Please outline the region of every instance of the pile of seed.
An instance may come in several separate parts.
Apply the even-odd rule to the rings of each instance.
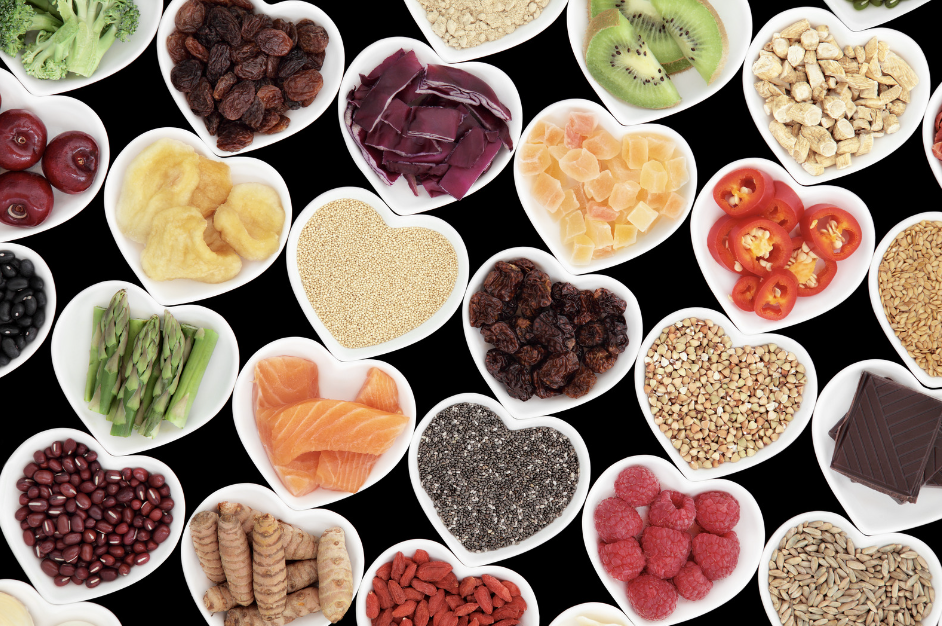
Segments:
[[[338,343],[352,349],[376,345],[396,338],[416,328],[434,315],[445,303],[455,286],[458,270],[457,253],[444,235],[431,229],[415,227],[391,229],[370,205],[357,200],[343,199],[331,202],[318,209],[304,227],[298,240],[297,265],[306,295],[320,320]]]
[[[687,318],[664,328],[645,356],[645,390],[654,422],[692,469],[709,468],[750,457],[779,438],[800,408],[806,376],[804,366],[798,362],[796,355],[773,344],[736,347],[720,326],[709,320]]]
[[[784,626],[843,626],[850,624],[905,626],[921,624],[923,617],[930,614],[935,597],[927,561],[910,547],[899,544],[858,548],[841,528],[822,521],[801,523],[787,532],[772,555],[769,565],[769,590],[773,606]]]
[[[929,376],[942,376],[942,223],[924,220],[906,229],[897,236],[884,255],[879,268],[878,278],[881,301],[887,319],[896,336],[910,355]]]
[[[469,48],[491,41],[495,41],[538,18],[551,0],[417,0],[424,10],[434,32],[448,45],[457,49]]]
[[[484,552],[519,543],[542,529],[559,517],[572,500],[580,476],[580,467],[576,452],[569,438],[553,428],[543,427],[509,430],[498,416],[486,407],[470,403],[460,403],[446,408],[435,416],[421,437],[417,455],[417,462],[422,486],[433,502],[438,515],[449,531],[470,551]]]

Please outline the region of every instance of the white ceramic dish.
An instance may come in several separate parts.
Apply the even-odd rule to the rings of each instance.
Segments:
[[[728,602],[748,584],[759,564],[765,533],[762,513],[752,494],[735,482],[724,480],[693,482],[683,476],[667,461],[659,457],[641,455],[625,458],[606,469],[591,488],[582,514],[582,526],[586,550],[598,576],[634,626],[660,625],[669,626],[702,616]],[[675,490],[691,496],[713,490],[726,491],[740,503],[740,519],[734,530],[740,542],[739,562],[730,577],[713,582],[713,587],[705,598],[695,603],[678,597],[676,610],[664,620],[652,621],[642,618],[632,608],[625,593],[626,583],[614,579],[605,571],[598,554],[598,534],[595,527],[594,512],[601,500],[615,496],[614,482],[623,469],[637,465],[645,466],[655,474],[662,489]],[[639,512],[646,522],[647,507],[640,507]]]
[[[706,184],[694,204],[690,225],[692,246],[702,273],[714,295],[726,314],[741,331],[751,334],[776,331],[814,318],[832,309],[848,298],[864,280],[869,269],[876,237],[872,218],[867,206],[856,194],[844,188],[833,186],[803,187],[795,183],[781,166],[765,159],[750,158],[733,162],[719,170]],[[754,313],[741,310],[731,299],[730,294],[740,275],[726,269],[712,257],[707,244],[708,234],[713,224],[725,214],[713,199],[713,188],[724,175],[744,167],[754,168],[767,173],[775,180],[788,184],[798,195],[806,209],[817,204],[828,203],[846,210],[856,218],[861,228],[862,234],[860,246],[852,256],[838,264],[838,270],[831,284],[819,295],[798,298],[791,313],[782,320],[775,321],[764,319]]]
[[[505,250],[494,255],[482,265],[471,279],[462,306],[462,322],[467,344],[472,357],[482,376],[500,403],[516,418],[524,419],[547,414],[555,414],[581,405],[598,397],[616,385],[628,372],[637,356],[643,333],[641,310],[633,293],[622,283],[605,275],[595,274],[578,276],[571,274],[550,254],[536,248],[518,247]],[[479,328],[470,326],[468,307],[472,295],[482,289],[485,278],[497,261],[511,261],[520,258],[528,258],[550,277],[551,282],[569,282],[581,290],[593,290],[605,287],[627,302],[627,307],[624,316],[627,324],[628,346],[610,370],[598,375],[597,381],[588,394],[576,399],[563,395],[542,399],[535,396],[525,402],[512,398],[503,385],[487,372],[485,365],[485,355],[493,346],[485,342]]]
[[[209,135],[202,118],[193,113],[187,103],[185,94],[175,89],[170,80],[170,73],[174,65],[166,46],[167,37],[175,30],[175,16],[186,0],[173,0],[167,7],[157,32],[157,54],[160,70],[170,94],[194,131],[210,150],[218,156],[225,157],[242,154],[271,145],[303,130],[315,121],[326,111],[338,90],[345,65],[344,49],[340,31],[328,15],[316,5],[296,0],[292,0],[271,4],[261,0],[253,0],[255,12],[295,22],[308,18],[326,29],[329,37],[329,43],[321,72],[324,80],[323,86],[310,106],[293,111],[287,114],[291,121],[287,129],[279,133],[268,135],[256,133],[250,145],[236,152],[228,152],[217,148],[217,137]]]
[[[882,360],[867,360],[850,365],[835,375],[824,388],[819,396],[811,427],[813,443],[819,466],[833,493],[856,526],[866,534],[894,532],[916,527],[942,519],[942,488],[923,487],[920,491],[918,502],[898,505],[889,497],[860,484],[830,469],[836,443],[827,433],[847,412],[851,406],[861,374],[866,371],[888,378],[924,394],[937,398],[942,398],[942,391],[924,389],[912,374],[899,364]]]
[[[334,356],[343,361],[374,357],[404,348],[425,338],[436,331],[450,319],[460,304],[468,281],[469,269],[468,253],[461,235],[445,221],[431,216],[417,216],[401,217],[392,212],[384,202],[375,194],[359,187],[344,187],[327,191],[311,201],[294,222],[287,242],[287,261],[289,282],[303,312],[321,339]],[[360,348],[348,348],[340,344],[322,323],[307,296],[298,269],[298,242],[302,231],[307,223],[318,209],[330,202],[342,199],[355,199],[370,205],[391,228],[412,227],[421,227],[433,230],[444,236],[454,248],[457,259],[457,277],[452,291],[440,309],[431,317],[414,329],[398,337],[376,345]]]
[[[516,584],[521,592],[521,596],[527,604],[527,608],[520,621],[520,626],[539,626],[539,610],[535,593],[527,581],[513,570],[497,566],[471,567],[462,563],[445,546],[433,541],[422,539],[412,539],[393,545],[382,553],[365,572],[361,586],[365,591],[371,589],[376,570],[382,565],[392,560],[398,551],[410,557],[419,549],[426,549],[432,561],[441,560],[453,564],[453,570],[459,581],[468,576],[479,576],[483,574],[489,574],[501,580],[508,580]],[[360,593],[355,601],[357,625],[362,626],[370,626],[371,620],[367,618],[365,605],[367,593]]]
[[[535,123],[541,120],[549,120],[564,129],[570,111],[589,112],[595,114],[600,126],[619,139],[628,134],[650,134],[669,138],[675,143],[678,156],[686,157],[689,180],[678,192],[688,201],[683,215],[673,220],[661,216],[649,232],[639,234],[637,243],[616,252],[611,256],[593,260],[585,265],[574,265],[571,261],[571,247],[563,243],[560,236],[560,222],[534,200],[531,190],[534,178],[520,173],[519,152],[515,155],[514,178],[517,191],[521,204],[534,227],[562,266],[570,273],[577,274],[600,271],[633,259],[656,247],[676,231],[685,220],[692,206],[697,186],[697,171],[694,155],[684,138],[669,127],[657,124],[638,125],[627,128],[618,123],[606,109],[591,101],[574,99],[558,102],[548,107],[534,117],[522,136],[523,142],[527,140]]]
[[[571,0],[567,12],[567,25],[570,44],[577,62],[590,85],[597,93],[602,103],[622,125],[632,125],[652,122],[687,109],[710,97],[721,89],[737,74],[745,56],[753,26],[751,10],[748,0],[722,0],[711,3],[720,17],[728,37],[728,53],[726,62],[719,76],[709,86],[693,68],[670,77],[683,99],[676,106],[664,109],[646,109],[629,104],[617,98],[596,82],[587,69],[583,52],[585,37],[589,22],[587,0]]]
[[[136,4],[140,12],[140,17],[137,29],[127,42],[115,41],[103,57],[98,67],[91,77],[83,77],[73,73],[61,80],[41,80],[28,75],[22,63],[22,51],[15,59],[4,52],[0,52],[0,58],[4,63],[29,92],[38,96],[45,96],[63,93],[91,85],[118,72],[136,60],[149,46],[157,31],[163,9],[163,2],[147,1]],[[107,158],[102,158],[102,163],[107,163]],[[6,101],[5,90],[3,96]],[[54,134],[48,135],[51,139]]]
[[[386,58],[400,49],[414,51],[419,61],[425,66],[432,64],[456,65],[446,62],[429,46],[417,40],[404,37],[390,37],[376,42],[366,47],[351,63],[343,77],[337,100],[339,128],[352,159],[380,197],[398,215],[412,215],[454,203],[455,199],[447,194],[432,198],[423,189],[419,189],[419,197],[414,195],[405,180],[401,178],[391,186],[385,184],[369,167],[356,144],[350,136],[344,121],[348,93],[360,85],[360,74],[367,75]],[[512,119],[507,123],[514,148],[518,145],[523,124],[523,111],[520,96],[512,79],[496,66],[478,62],[456,64],[461,68],[486,81],[510,112]],[[512,152],[502,147],[487,170],[469,189],[466,198],[493,180],[511,160]]]
[[[922,131],[924,148],[931,169],[938,183],[942,186],[942,161],[935,157],[932,151],[936,132],[935,127],[935,121],[942,107],[942,85],[933,94],[929,101],[923,121]]]
[[[785,534],[792,528],[803,522],[822,521],[833,524],[845,532],[857,548],[880,546],[897,543],[910,547],[927,561],[932,578],[937,581],[942,572],[942,567],[937,556],[927,544],[915,537],[898,533],[891,533],[869,536],[862,533],[843,517],[834,513],[822,511],[812,511],[793,517],[772,533],[762,555],[758,571],[758,583],[761,600],[768,618],[773,626],[781,624],[778,614],[773,607],[768,587],[768,575],[771,558]],[[934,603],[932,611],[921,623],[929,625],[937,624],[942,614],[942,603]]]
[[[427,17],[426,12],[417,0],[405,0],[406,6],[428,42],[439,56],[448,63],[456,63],[468,61],[498,53],[526,42],[540,34],[554,22],[564,10],[568,0],[549,0],[549,4],[543,9],[539,17],[496,40],[487,42],[470,48],[457,49],[445,43],[442,38],[435,33]]]
[[[282,177],[275,168],[263,161],[249,157],[228,158],[224,162],[229,166],[233,184],[256,182],[271,186],[278,194],[285,212],[285,221],[280,238],[278,251],[261,261],[242,260],[242,269],[236,277],[222,283],[210,284],[188,279],[177,279],[169,281],[158,281],[151,279],[145,272],[140,258],[145,246],[131,240],[120,231],[117,222],[117,206],[127,169],[133,160],[145,149],[160,139],[173,139],[190,145],[202,156],[218,160],[207,147],[191,132],[175,128],[159,128],[144,133],[129,143],[116,159],[105,187],[104,202],[106,220],[117,245],[125,259],[141,283],[154,299],[166,306],[188,303],[217,296],[242,286],[255,279],[271,266],[279,256],[287,241],[291,223],[292,207],[289,191]]]
[[[44,600],[32,586],[17,580],[3,578],[0,582],[0,593],[5,593],[19,600],[28,610],[33,622],[34,626],[58,626],[74,620],[81,620],[99,626],[121,626],[120,621],[107,609],[99,605],[90,603],[80,603],[65,605],[58,605],[51,604]]]
[[[589,602],[574,606],[562,612],[551,622],[549,626],[580,626],[576,620],[580,616],[595,620],[605,626],[633,626],[628,620],[627,616],[619,609],[609,604],[594,602]]]
[[[647,423],[669,458],[689,481],[701,481],[730,475],[750,468],[780,453],[797,439],[811,419],[818,391],[818,383],[815,368],[810,355],[801,344],[784,335],[767,334],[755,335],[742,333],[722,313],[702,307],[693,307],[674,312],[653,326],[641,345],[635,368],[635,391]],[[806,381],[802,403],[793,420],[775,442],[758,451],[754,456],[745,458],[735,463],[726,462],[715,468],[692,470],[673,446],[670,439],[661,432],[650,413],[648,398],[644,390],[647,353],[664,328],[687,318],[696,318],[713,321],[722,327],[731,339],[734,347],[746,345],[755,346],[773,343],[797,356],[799,362],[805,366]]]
[[[942,221],[942,212],[927,212],[908,217],[890,229],[881,241],[874,252],[868,278],[868,289],[873,310],[876,318],[891,344],[899,355],[903,362],[922,385],[933,389],[942,388],[942,377],[931,376],[916,363],[897,338],[885,314],[881,300],[878,281],[879,267],[887,250],[900,233],[911,226],[923,220]]]
[[[42,278],[44,285],[43,289],[46,296],[47,303],[44,309],[46,320],[42,327],[38,329],[38,333],[35,339],[20,352],[20,356],[13,360],[7,365],[0,368],[0,379],[15,370],[27,361],[39,348],[45,340],[54,322],[56,310],[56,294],[53,274],[43,259],[33,250],[21,245],[10,243],[0,243],[0,251],[10,251],[14,253],[17,259],[28,259],[34,264],[36,276]]]
[[[863,10],[855,10],[851,2],[845,0],[825,0],[826,4],[841,20],[847,27],[854,31],[858,31],[878,26],[902,16],[928,3],[930,0],[906,0],[893,9],[888,9],[884,6],[870,6]]]
[[[480,394],[466,393],[453,396],[440,402],[427,413],[417,427],[410,446],[408,459],[410,478],[420,505],[436,530],[449,548],[463,564],[473,567],[478,567],[513,557],[527,552],[548,541],[565,529],[576,516],[589,491],[590,473],[590,459],[587,447],[576,429],[567,423],[555,417],[535,417],[524,420],[516,419],[508,413],[507,409],[491,398]],[[518,430],[545,426],[555,429],[569,438],[576,452],[580,466],[580,475],[572,500],[559,517],[538,532],[517,544],[486,552],[472,552],[465,548],[461,543],[447,528],[435,510],[434,504],[422,486],[418,465],[418,448],[424,432],[433,419],[444,409],[459,403],[474,403],[485,407],[500,417],[509,430]]]
[[[301,511],[291,509],[270,490],[255,484],[234,484],[215,491],[193,510],[193,514],[203,511],[216,510],[219,502],[226,501],[240,503],[262,512],[272,514],[277,518],[319,537],[326,528],[339,527],[344,531],[346,548],[350,558],[353,583],[353,594],[357,593],[363,573],[364,557],[362,541],[354,526],[345,518],[338,514],[324,509]],[[181,564],[187,585],[200,614],[210,626],[222,626],[226,617],[224,612],[210,614],[203,602],[203,594],[215,585],[205,575],[194,550],[188,520],[181,546]],[[299,626],[326,626],[331,622],[319,611],[294,621]]]
[[[304,496],[293,496],[284,486],[272,466],[260,440],[254,416],[253,390],[255,365],[262,359],[279,356],[298,356],[315,362],[318,368],[318,381],[321,397],[353,401],[364,382],[370,368],[377,367],[390,375],[397,383],[400,405],[404,414],[411,419],[389,450],[380,457],[361,491],[379,481],[396,466],[409,447],[416,420],[415,398],[408,382],[399,370],[382,361],[362,360],[347,363],[339,361],[320,344],[310,339],[298,337],[288,337],[269,343],[249,358],[240,373],[232,395],[232,412],[237,432],[248,454],[275,493],[292,509],[301,510],[324,506],[355,494],[323,489],[318,489]]]
[[[913,39],[898,31],[885,28],[876,28],[861,32],[852,32],[832,13],[823,9],[811,7],[800,7],[787,10],[775,16],[759,30],[747,53],[742,72],[743,89],[747,105],[759,132],[779,161],[798,183],[807,186],[834,180],[864,169],[890,155],[903,145],[919,126],[929,98],[930,90],[930,74],[925,54]],[[773,137],[768,127],[773,118],[764,112],[764,100],[756,91],[754,84],[759,81],[752,72],[752,66],[764,45],[770,41],[773,33],[777,32],[806,17],[812,26],[827,25],[841,48],[847,45],[864,45],[872,36],[888,43],[890,49],[906,61],[919,76],[919,84],[911,91],[911,100],[903,114],[899,116],[900,130],[894,134],[874,138],[873,151],[866,155],[852,158],[851,167],[839,170],[835,166],[827,167],[821,176],[814,176],[807,172]],[[847,5],[846,0],[833,0]]]
[[[70,584],[64,587],[56,587],[52,579],[41,570],[41,561],[22,540],[22,530],[12,514],[0,517],[0,528],[9,547],[34,587],[47,602],[59,605],[91,600],[123,589],[141,580],[154,571],[171,555],[183,530],[186,508],[183,490],[180,482],[169,466],[154,458],[145,456],[119,457],[112,456],[94,437],[82,431],[65,428],[57,428],[41,432],[23,442],[8,458],[0,475],[0,509],[10,512],[20,508],[18,501],[20,492],[15,485],[26,465],[32,461],[34,451],[48,447],[55,441],[62,441],[71,438],[97,452],[99,461],[103,469],[120,469],[124,467],[141,467],[153,474],[163,474],[175,505],[172,511],[173,517],[170,536],[152,552],[150,561],[142,566],[133,567],[129,575],[91,588]]]
[[[0,242],[14,240],[43,232],[59,225],[76,216],[94,199],[105,180],[110,162],[110,146],[107,132],[101,120],[92,108],[77,99],[63,96],[39,97],[28,92],[13,75],[0,69],[0,92],[2,99],[3,111],[20,108],[29,110],[41,118],[47,130],[47,136],[50,141],[61,133],[72,130],[82,131],[93,137],[99,148],[99,167],[94,183],[82,194],[67,194],[53,188],[54,202],[53,208],[46,220],[38,226],[28,228],[12,226],[0,222]],[[42,162],[27,170],[42,175]],[[8,67],[16,67],[20,61],[8,61]],[[6,57],[0,52],[0,58]],[[54,81],[36,81],[41,82],[58,82]]]
[[[224,317],[205,307],[194,305],[171,307],[170,311],[180,322],[213,329],[219,334],[219,338],[191,409],[185,428],[180,429],[168,423],[162,425],[154,439],[144,437],[136,431],[126,438],[110,435],[111,423],[104,416],[89,409],[84,401],[84,394],[92,332],[92,314],[95,306],[107,307],[114,294],[121,289],[126,289],[132,318],[146,319],[155,314],[163,317],[165,309],[137,285],[120,281],[104,281],[87,288],[75,296],[62,311],[53,333],[51,350],[53,367],[61,389],[79,418],[107,451],[116,456],[139,453],[171,442],[191,433],[209,422],[225,405],[233,388],[238,371],[239,353],[236,337]]]

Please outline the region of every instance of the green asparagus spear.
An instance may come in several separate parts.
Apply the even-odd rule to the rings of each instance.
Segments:
[[[193,347],[185,366],[178,386],[165,416],[166,419],[179,428],[184,427],[196,396],[203,376],[219,337],[217,333],[210,329],[201,328],[195,335]]]
[[[163,340],[158,363],[158,370],[153,373],[157,378],[153,392],[153,400],[141,426],[141,434],[147,437],[152,437],[156,435],[170,400],[177,386],[185,357],[188,340],[183,333],[179,324],[169,311],[165,311],[164,319]]]
[[[119,407],[114,418],[114,424],[111,431],[111,435],[129,437],[135,425],[135,417],[141,406],[142,397],[153,373],[158,356],[160,339],[160,317],[154,314],[144,325],[129,354],[128,362],[124,370],[124,383],[119,395]]]
[[[108,421],[114,421],[119,412],[123,413],[123,405],[119,408],[123,396],[122,392],[127,376],[127,368],[130,363],[133,350],[126,350],[120,367],[118,376],[115,383],[114,394],[110,409],[107,416]],[[144,327],[144,320],[132,318],[129,322],[127,345],[133,348],[138,335]]]
[[[120,290],[113,297],[102,319],[101,327],[102,331],[98,348],[99,365],[96,386],[88,408],[104,415],[109,413],[113,396],[117,392],[116,385],[118,374],[127,346],[130,316],[126,290]]]
[[[102,331],[101,324],[106,309],[96,306],[93,311],[93,333],[90,350],[89,364],[87,374],[84,401],[90,402],[93,396],[97,380],[97,375],[99,364],[98,348]]]

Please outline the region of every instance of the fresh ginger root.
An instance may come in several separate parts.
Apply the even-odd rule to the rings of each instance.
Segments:
[[[242,525],[243,532],[248,536],[253,532],[255,520],[264,514],[243,504],[224,501],[219,503],[218,507],[220,514],[230,514],[237,518]]]
[[[268,621],[263,618],[256,606],[232,608],[227,614],[224,622],[225,626],[282,626],[304,616],[317,612],[320,608],[318,589],[313,587],[308,587],[287,596],[285,611],[281,616]]]
[[[317,560],[294,561],[287,564],[287,593],[290,594],[310,586],[317,582]],[[209,589],[204,595],[203,601],[207,609],[212,613],[227,611],[238,606],[229,589],[226,583]]]
[[[345,546],[345,536],[343,530],[337,526],[324,531],[319,543],[317,557],[320,599],[324,616],[332,623],[338,622],[345,614],[352,602],[353,592],[352,568],[349,556]]]
[[[190,528],[193,544],[202,569],[208,578],[215,583],[223,583],[227,580],[220,557],[217,530],[218,517],[215,512],[203,511],[195,515],[190,522]]]
[[[287,561],[315,559],[317,555],[317,539],[304,531],[284,522],[280,522],[283,533],[283,543],[285,551],[285,557]],[[240,503],[222,502],[217,505],[221,514],[231,514],[241,522],[243,531],[250,536],[254,528],[255,520],[264,514]]]
[[[223,514],[218,521],[218,536],[219,550],[222,564],[228,583],[229,590],[238,605],[246,606],[252,603],[254,599],[253,588],[252,556],[248,539],[239,520],[231,514]]]
[[[253,589],[259,612],[264,619],[270,621],[284,613],[287,593],[287,574],[284,548],[282,542],[282,527],[272,514],[266,514],[256,519],[253,534]]]

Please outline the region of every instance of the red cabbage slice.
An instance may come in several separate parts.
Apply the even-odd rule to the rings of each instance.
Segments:
[[[480,128],[481,126],[477,119],[473,116],[465,105],[462,104],[458,106],[457,110],[463,114],[463,117],[461,123],[458,128],[457,135],[459,138],[464,136],[469,131],[474,128]]]
[[[486,108],[499,118],[505,121],[511,121],[511,113],[499,100],[492,88],[483,80],[467,71],[442,65],[428,65],[422,83],[417,92],[422,93],[435,94],[448,99]]]
[[[400,139],[400,136],[393,127],[387,124],[378,124],[374,129],[367,134],[365,141],[366,145],[381,150],[387,150],[397,145]]]
[[[406,172],[403,176],[407,182],[411,190],[416,197],[419,196],[417,187],[417,183],[416,179],[414,175]]]
[[[382,161],[384,166],[392,162],[423,163],[437,164],[442,163],[446,163],[449,155],[456,144],[446,142],[439,144],[442,150],[436,154],[418,155],[402,155],[390,150],[383,151]]]
[[[353,111],[355,107],[351,101],[345,110],[344,121],[349,133],[360,150],[363,157],[368,165],[381,179],[386,184],[391,186],[398,180],[399,174],[386,171],[380,164],[382,153],[374,148],[371,148],[365,144],[366,134],[365,130],[353,121]]]
[[[445,189],[441,187],[439,180],[434,178],[424,178],[422,184],[431,198],[434,198],[443,195],[447,195],[448,193]]]
[[[478,106],[471,106],[469,109],[471,113],[485,129],[498,132],[501,140],[508,150],[513,150],[513,143],[510,134],[509,128],[505,122],[499,118],[486,108]]]
[[[412,113],[405,135],[413,137],[423,137],[443,141],[453,142],[457,137],[457,131],[463,117],[462,113],[453,108],[431,107],[420,107],[411,108]]]
[[[479,127],[467,132],[458,143],[456,147],[449,156],[447,162],[450,165],[458,167],[467,168],[473,167],[480,157],[482,156],[489,141],[484,130]]]
[[[389,150],[401,155],[408,156],[418,156],[438,154],[443,150],[436,141],[425,138],[415,138],[402,135],[398,143]]]
[[[422,176],[429,175],[439,177],[445,174],[448,170],[449,166],[445,164],[413,163],[404,162],[388,162],[385,166],[391,171],[403,174],[408,174],[418,176]]]
[[[422,65],[416,57],[414,52],[410,51],[396,60],[384,71],[354,114],[354,121],[369,132],[373,130],[379,122],[380,118],[395,95],[405,88],[414,77],[422,71]]]
[[[500,149],[502,144],[498,142],[491,142],[486,145],[484,152],[473,167],[465,168],[452,166],[441,179],[440,186],[448,193],[458,200],[464,197],[475,182],[490,165]]]
[[[399,133],[403,132],[407,125],[411,109],[401,99],[395,98],[388,105],[386,110],[383,114],[382,119]]]
[[[417,75],[413,79],[400,93],[398,97],[404,102],[411,106],[415,106],[426,100],[429,97],[423,94],[418,94],[417,91],[421,84],[421,82],[425,75],[424,67],[422,71]]]
[[[397,61],[407,53],[401,48],[389,56],[375,68],[365,78],[361,73],[361,82],[371,86]]]

